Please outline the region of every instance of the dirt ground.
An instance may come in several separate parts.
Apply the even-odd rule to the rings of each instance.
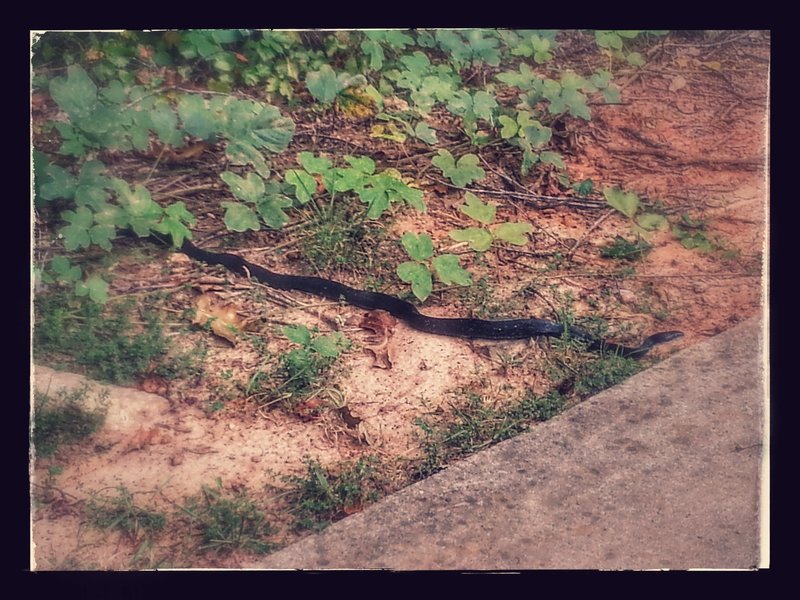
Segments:
[[[81,509],[91,494],[125,485],[144,503],[171,513],[187,498],[220,477],[228,490],[246,489],[258,497],[281,532],[275,540],[283,545],[297,539],[280,507],[281,475],[302,474],[305,456],[331,465],[373,454],[396,466],[397,476],[386,488],[407,484],[402,465],[420,455],[417,418],[442,413],[458,388],[476,389],[489,397],[517,397],[526,388],[542,393],[553,383],[536,364],[544,360],[546,344],[537,341],[486,343],[423,334],[398,323],[388,345],[392,368],[376,368],[373,355],[359,348],[374,342],[358,323],[365,311],[297,294],[282,294],[291,304],[270,302],[269,290],[173,253],[164,264],[127,265],[113,282],[111,293],[130,292],[134,281],[174,288],[191,281],[192,291],[179,290],[170,298],[174,316],[189,307],[199,292],[217,292],[249,315],[266,319],[265,332],[274,331],[276,321],[339,329],[357,344],[338,364],[335,376],[336,403],[346,405],[357,423],[347,422],[339,409],[308,417],[259,407],[251,398],[231,397],[222,410],[208,412],[207,404],[260,365],[264,358],[245,344],[232,345],[200,330],[210,347],[202,382],[142,381],[138,390],[111,387],[107,425],[87,442],[63,448],[52,458],[35,462],[34,494],[41,494],[50,466],[61,467],[54,492],[36,504],[32,519],[36,569],[126,569],[158,566],[236,568],[243,556],[194,553],[181,528],[172,525],[146,549],[120,535],[87,527]],[[593,104],[591,122],[568,123],[561,147],[572,180],[592,179],[598,188],[616,185],[636,192],[668,215],[706,221],[705,235],[716,247],[710,253],[684,247],[669,229],[649,238],[653,247],[625,278],[607,276],[621,265],[599,256],[599,249],[620,236],[630,236],[631,223],[612,209],[547,204],[525,194],[555,195],[554,184],[534,171],[517,186],[506,174],[518,175],[516,164],[497,147],[480,151],[488,177],[476,187],[509,191],[509,197],[477,195],[502,204],[499,214],[510,220],[524,220],[534,224],[533,244],[520,249],[503,249],[470,270],[491,272],[495,278],[493,296],[476,316],[536,316],[553,319],[553,308],[569,293],[577,316],[598,315],[608,320],[613,339],[633,343],[656,331],[679,329],[686,336],[654,353],[662,356],[719,333],[763,309],[765,236],[768,213],[768,113],[769,35],[762,32],[729,32],[706,39],[673,36],[651,50],[646,67],[615,80],[622,88],[622,105]],[[465,223],[456,207],[464,193],[446,186],[422,157],[416,183],[425,191],[428,213],[402,212],[391,225],[390,234],[428,230],[441,251],[448,247],[469,262],[472,252],[446,238],[447,229]],[[404,158],[390,143],[371,141],[370,152],[354,148],[364,142],[364,125],[340,126],[327,138],[325,124],[300,125],[298,130],[318,133],[315,151],[382,154],[385,167]],[[449,289],[425,302],[422,311],[435,316],[460,316],[476,308],[471,299]],[[290,273],[292,255],[276,263],[265,240],[254,234],[236,250],[253,262]],[[36,365],[36,388],[53,392],[60,385],[77,385],[79,377]],[[297,134],[287,156],[306,148],[308,140]],[[325,273],[354,286],[360,284],[351,273]],[[521,294],[524,284],[533,282],[537,293]],[[232,381],[221,377],[224,370],[233,372]]]

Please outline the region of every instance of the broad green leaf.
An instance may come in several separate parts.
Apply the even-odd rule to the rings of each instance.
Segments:
[[[561,169],[567,168],[560,154],[556,152],[548,151],[542,151],[540,154],[540,159],[543,163],[547,163],[552,164]]]
[[[603,69],[599,69],[591,76],[591,81],[596,87],[600,89],[604,89],[608,87],[610,83],[613,76],[611,72]]]
[[[293,326],[286,326],[281,329],[282,333],[292,342],[305,346],[309,344],[311,340],[311,333],[309,329],[302,325],[295,325]]]
[[[270,170],[262,153],[251,143],[239,140],[230,140],[226,147],[226,155],[232,165],[245,165],[250,164],[255,168],[257,173],[266,179],[270,176]]]
[[[224,217],[224,222],[229,230],[237,232],[243,232],[249,230],[259,231],[260,227],[257,215],[249,206],[238,202],[223,202],[222,204],[226,209]]]
[[[386,188],[380,187],[370,187],[362,189],[357,192],[360,200],[368,205],[367,217],[371,219],[378,219],[389,207],[390,201]]]
[[[485,91],[481,90],[475,93],[472,100],[472,109],[475,115],[476,116],[489,122],[493,122],[493,111],[497,108],[498,104],[493,96]]]
[[[107,251],[111,251],[112,247],[111,243],[111,239],[115,237],[116,231],[115,227],[107,225],[94,225],[88,232],[92,242]]]
[[[311,343],[312,348],[323,357],[332,358],[338,357],[342,349],[347,347],[348,341],[346,337],[338,331],[332,334],[321,335],[314,339]]]
[[[270,228],[279,229],[283,227],[290,219],[283,209],[290,207],[292,203],[291,199],[281,194],[271,194],[256,203],[256,207],[263,220]]]
[[[310,174],[305,171],[291,169],[285,172],[284,176],[287,183],[293,185],[295,189],[295,196],[300,203],[304,204],[310,200],[316,191],[317,186],[317,182]]]
[[[493,235],[499,240],[507,242],[516,245],[524,245],[528,243],[527,234],[533,230],[531,223],[521,222],[515,223],[503,223],[493,228]]]
[[[50,94],[58,106],[73,118],[85,117],[91,114],[97,102],[97,87],[80,65],[74,64],[68,67],[66,77],[57,77],[52,79],[50,83]]]
[[[401,243],[406,250],[410,257],[416,260],[426,260],[432,257],[434,253],[434,249],[432,239],[428,234],[421,234],[418,236],[410,232],[406,232],[401,238]]]
[[[488,250],[491,245],[493,240],[492,236],[487,230],[480,228],[466,228],[459,230],[452,230],[447,234],[456,241],[468,243],[471,249],[480,252]]]
[[[363,172],[353,168],[340,168],[334,170],[333,185],[334,192],[344,192],[362,188],[371,178]]]
[[[60,198],[69,199],[73,198],[77,184],[76,178],[60,166],[53,164],[47,164],[41,171],[35,174],[36,178],[41,182],[39,187],[40,195],[44,200],[51,200]]]
[[[658,229],[664,229],[668,224],[666,218],[662,215],[651,213],[645,213],[638,216],[636,219],[637,224],[643,229],[650,231]]]
[[[375,162],[369,157],[361,157],[345,156],[345,161],[349,163],[353,169],[367,175],[372,175],[375,171]]]
[[[250,137],[256,145],[275,153],[283,152],[288,146],[294,136],[295,124],[291,118],[281,116],[277,108],[265,105],[258,115],[253,119]]]
[[[526,90],[532,88],[535,82],[541,81],[527,64],[521,63],[519,66],[519,72],[504,72],[497,75],[497,79],[506,84],[515,87]]]
[[[460,212],[484,224],[488,224],[494,221],[496,211],[496,206],[487,203],[483,203],[478,196],[470,192],[465,192],[465,199],[466,203],[459,208]]]
[[[519,129],[519,128],[515,120],[505,115],[501,115],[498,120],[499,123],[502,127],[500,134],[503,139],[509,139],[516,135]]]
[[[420,51],[418,50],[409,55],[406,55],[400,58],[400,62],[411,72],[420,73],[424,72],[431,64],[428,56]]]
[[[603,90],[603,96],[606,103],[611,104],[618,104],[621,100],[620,89],[613,85]]]
[[[362,41],[361,46],[361,51],[370,56],[370,69],[374,71],[378,71],[383,67],[384,55],[383,49],[379,43],[370,39]],[[368,34],[373,32],[364,32]]]
[[[306,171],[312,174],[322,174],[331,169],[332,165],[330,159],[322,156],[316,157],[312,152],[302,152],[297,155],[298,161]]]
[[[329,65],[325,64],[317,71],[309,71],[306,76],[305,82],[308,89],[312,96],[318,101],[327,104],[332,103],[338,93],[342,91],[345,87],[334,71]]]
[[[419,300],[423,301],[429,296],[432,291],[432,277],[430,272],[426,266],[420,263],[410,261],[399,264],[396,270],[399,278],[403,281],[411,284],[413,293]]]
[[[50,266],[51,270],[57,274],[59,280],[70,282],[78,281],[81,277],[81,268],[76,265],[71,265],[69,259],[63,256],[59,256],[52,259]]]
[[[178,201],[166,207],[164,211],[168,216],[186,223],[192,224],[196,224],[196,218],[186,207],[183,201]]]
[[[372,137],[382,139],[386,139],[400,143],[404,143],[407,138],[407,135],[398,129],[398,127],[393,123],[388,123],[384,124],[376,124],[372,127],[369,135]]]
[[[225,171],[220,176],[223,181],[228,184],[233,194],[239,198],[249,202],[255,202],[262,198],[265,192],[265,187],[263,179],[258,175],[252,172],[247,174],[246,178],[243,178],[233,172]]]
[[[643,66],[646,62],[643,56],[638,52],[630,52],[626,57],[628,63],[633,66]]]
[[[457,187],[462,187],[473,181],[480,180],[485,177],[485,171],[478,166],[478,157],[473,154],[467,154],[463,156],[455,164],[455,159],[449,151],[445,149],[440,149],[437,155],[432,160],[432,164],[442,170],[443,174],[451,180]]]
[[[537,121],[533,120],[530,124],[525,125],[522,129],[526,138],[534,148],[541,148],[549,142],[552,136],[552,129],[543,125]]]
[[[179,147],[183,146],[183,137],[177,128],[177,116],[171,107],[167,104],[158,104],[150,113],[150,117],[154,131],[162,142],[175,147]]]
[[[181,220],[172,216],[164,216],[160,223],[155,225],[154,230],[158,232],[171,237],[173,246],[177,248],[181,247],[185,239],[191,239],[191,232]]]
[[[202,96],[193,94],[186,94],[179,97],[177,104],[177,111],[186,133],[204,140],[208,140],[212,138],[217,126],[213,113],[207,107],[205,101]]]
[[[623,45],[622,39],[614,31],[602,30],[595,31],[596,44],[602,48],[610,48],[618,50],[622,49]]]
[[[84,282],[80,281],[75,284],[75,294],[78,296],[89,296],[91,300],[97,303],[105,303],[108,298],[108,283],[104,281],[98,276],[95,275],[90,277]]]
[[[639,198],[634,192],[625,192],[618,188],[605,188],[603,193],[608,203],[614,208],[623,214],[632,219],[639,207]]]
[[[530,150],[526,148],[523,153],[523,159],[521,165],[521,172],[523,176],[528,174],[533,165],[539,162],[539,155]]]
[[[91,243],[91,239],[88,230],[84,227],[76,225],[71,225],[63,227],[58,231],[63,238],[65,247],[68,251],[74,251],[80,248],[88,248]]]
[[[78,207],[76,211],[68,210],[62,212],[61,217],[73,225],[78,227],[87,228],[91,226],[94,219],[92,211],[85,207]]]
[[[472,282],[470,274],[460,266],[458,257],[450,254],[444,254],[435,257],[431,263],[439,280],[446,285],[450,285],[454,284],[464,286],[471,285]]]
[[[436,131],[423,121],[419,121],[415,127],[414,132],[416,137],[429,145],[433,145],[437,143]]]
[[[113,80],[108,82],[108,85],[100,91],[100,95],[109,102],[115,104],[122,104],[126,99],[126,94],[124,84],[118,80]]]

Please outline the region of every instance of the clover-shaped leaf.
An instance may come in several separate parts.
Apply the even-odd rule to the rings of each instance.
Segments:
[[[639,207],[639,198],[634,192],[625,192],[618,188],[605,188],[603,193],[608,203],[614,208],[626,216],[632,219]]]
[[[281,194],[270,194],[256,202],[256,209],[264,221],[270,228],[279,229],[289,222],[289,218],[283,209],[290,207],[292,203],[291,199]]]
[[[223,219],[226,226],[229,230],[237,232],[243,232],[249,230],[259,231],[260,227],[258,218],[254,211],[248,206],[238,202],[223,202],[222,204],[226,211]]]
[[[491,233],[485,229],[472,227],[459,230],[452,230],[447,234],[456,241],[468,243],[471,249],[479,252],[483,252],[489,249],[493,240]]]
[[[516,245],[524,245],[528,243],[527,234],[533,230],[531,223],[519,222],[509,222],[500,224],[493,228],[492,232],[495,238]]]
[[[418,261],[430,259],[434,255],[434,250],[432,238],[426,234],[421,234],[418,236],[410,232],[406,232],[401,238],[401,242],[411,258]]]
[[[496,213],[496,206],[487,203],[483,203],[478,196],[470,192],[465,192],[465,204],[460,207],[460,212],[484,224],[489,224],[494,220]]]
[[[434,257],[432,261],[432,265],[436,274],[438,279],[447,285],[457,285],[466,286],[471,285],[472,282],[470,274],[460,266],[458,257],[450,254],[445,254]]]
[[[432,291],[432,278],[431,273],[426,266],[418,262],[412,261],[408,261],[398,265],[396,271],[399,278],[406,283],[411,283],[413,293],[419,300],[423,301],[429,296]]]
[[[221,179],[229,186],[234,195],[243,200],[251,202],[255,202],[261,198],[265,192],[265,187],[263,179],[256,173],[248,173],[244,178],[230,171],[226,171],[220,175]]]

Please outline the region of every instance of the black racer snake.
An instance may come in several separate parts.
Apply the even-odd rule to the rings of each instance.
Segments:
[[[474,339],[503,340],[526,339],[541,336],[560,337],[566,333],[572,338],[586,342],[589,350],[637,359],[642,357],[653,347],[682,337],[683,333],[679,331],[659,332],[648,337],[637,347],[628,347],[597,338],[582,328],[536,318],[500,320],[495,321],[470,318],[438,318],[424,315],[411,303],[393,296],[377,292],[358,290],[337,282],[319,277],[278,274],[234,254],[213,252],[199,248],[186,239],[179,250],[192,258],[213,265],[220,265],[241,276],[252,277],[270,287],[282,290],[295,290],[337,301],[342,299],[351,305],[370,310],[383,310],[402,320],[414,329],[433,334]]]

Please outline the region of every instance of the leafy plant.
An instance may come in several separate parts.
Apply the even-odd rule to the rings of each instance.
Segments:
[[[199,530],[202,540],[201,550],[210,550],[222,554],[226,554],[236,550],[243,550],[262,554],[275,549],[275,544],[268,539],[277,533],[276,528],[267,521],[265,515],[248,496],[246,491],[242,490],[232,493],[225,493],[221,480],[217,478],[215,486],[202,485],[200,496],[190,498],[182,510]]]
[[[423,301],[431,294],[433,281],[431,268],[439,280],[446,285],[454,284],[465,286],[471,284],[471,276],[460,266],[458,257],[450,254],[445,254],[434,257],[433,239],[427,234],[416,235],[407,231],[401,238],[401,243],[408,254],[413,260],[404,262],[397,266],[396,271],[399,278],[406,283],[411,283],[413,293],[419,300]]]
[[[510,222],[492,225],[496,215],[496,206],[481,201],[479,197],[469,191],[465,193],[465,204],[460,207],[460,212],[474,219],[483,225],[483,227],[473,227],[457,230],[452,230],[447,234],[454,240],[468,243],[473,250],[480,252],[488,250],[492,243],[497,240],[521,246],[528,243],[527,235],[534,229],[529,223],[521,222],[514,223]]]
[[[672,232],[685,248],[690,249],[696,249],[702,252],[711,252],[721,247],[710,240],[709,240],[705,233],[706,225],[706,221],[694,219],[687,214],[683,214],[678,224],[672,227]]]
[[[437,155],[432,160],[432,164],[440,169],[445,177],[449,178],[455,186],[462,187],[472,182],[482,180],[485,176],[485,172],[482,168],[478,166],[478,157],[473,154],[466,154],[459,158],[457,162],[448,149],[439,149]]]
[[[594,30],[595,41],[598,47],[612,57],[624,60],[629,64],[633,66],[642,66],[646,63],[644,57],[638,52],[631,51],[627,53],[625,50],[626,44],[643,34],[657,36],[663,36],[668,32],[664,30]]]
[[[652,245],[641,239],[637,239],[632,241],[621,237],[617,237],[614,242],[601,249],[601,256],[612,259],[633,261],[640,258],[652,248]]]
[[[61,445],[80,441],[100,429],[105,421],[106,413],[104,406],[108,391],[101,392],[93,402],[95,408],[87,408],[88,385],[73,391],[62,390],[54,397],[37,391],[34,395],[33,442],[38,457],[48,457],[53,455]]]
[[[376,459],[369,457],[360,459],[350,465],[340,465],[336,473],[322,466],[317,460],[307,459],[305,477],[290,476],[283,479],[291,486],[287,496],[293,506],[289,509],[294,515],[294,525],[296,529],[324,529],[332,522],[362,509],[364,504],[378,500],[381,484],[376,472]]]
[[[630,219],[637,231],[652,231],[664,228],[667,224],[666,219],[661,215],[654,213],[641,213],[637,215],[640,209],[640,200],[637,194],[633,192],[626,192],[618,188],[605,188],[603,193],[609,205]]]
[[[351,75],[347,73],[341,73],[337,74],[329,65],[325,64],[317,71],[311,71],[307,73],[305,82],[308,89],[314,99],[324,104],[332,104],[340,94],[350,87],[367,86],[366,78],[362,75]]]

